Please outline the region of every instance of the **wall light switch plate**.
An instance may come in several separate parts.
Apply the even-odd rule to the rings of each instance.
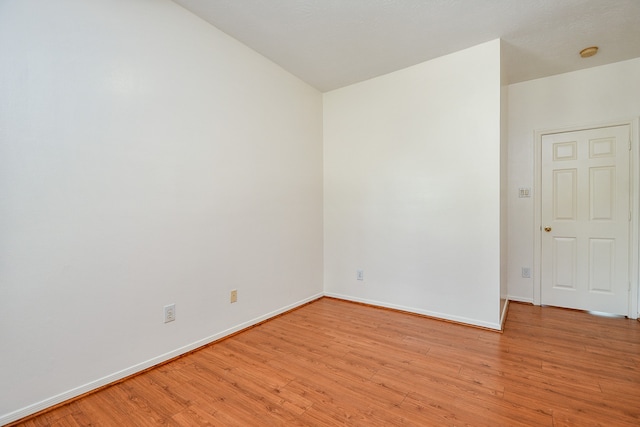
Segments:
[[[364,280],[363,274],[363,270],[359,269],[356,272],[356,276],[357,280],[362,281]]]

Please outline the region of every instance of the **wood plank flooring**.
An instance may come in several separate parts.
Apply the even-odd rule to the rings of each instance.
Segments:
[[[390,426],[640,426],[640,321],[598,317],[581,312],[511,303],[503,334],[327,298],[322,299],[182,358],[19,424],[26,427],[53,426],[280,426]]]

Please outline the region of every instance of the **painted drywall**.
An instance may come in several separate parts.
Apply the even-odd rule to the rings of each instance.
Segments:
[[[504,42],[501,41],[501,52],[500,68],[501,72],[500,85],[500,245],[501,251],[500,268],[500,313],[501,325],[503,325],[506,319],[508,299],[508,284],[507,280],[508,274],[508,199],[507,201],[508,176],[508,88],[506,52],[504,46]]]
[[[534,131],[541,131],[610,123],[622,120],[637,120],[640,114],[640,58],[636,59],[512,85],[508,89],[509,156],[508,203],[508,241],[509,253],[508,286],[510,299],[533,302],[533,279],[521,278],[521,267],[533,267],[534,252],[534,198],[518,198],[518,187],[534,188]]]
[[[500,269],[500,184],[501,180],[500,109],[500,41],[496,40],[377,78],[324,94],[324,225],[325,293],[341,297],[493,328],[499,327]],[[363,269],[363,281],[355,279],[357,269]]]
[[[39,1],[0,1],[0,302],[0,425],[162,360],[322,295],[322,94],[170,1],[81,0]],[[177,321],[163,324],[163,305],[176,303]],[[229,304],[230,289],[238,289],[239,303]]]

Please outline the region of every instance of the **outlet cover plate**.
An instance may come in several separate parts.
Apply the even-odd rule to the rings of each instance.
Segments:
[[[164,323],[175,321],[176,317],[176,311],[175,304],[172,304],[164,306]]]

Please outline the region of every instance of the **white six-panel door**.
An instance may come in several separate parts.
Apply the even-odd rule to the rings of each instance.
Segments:
[[[542,205],[541,304],[628,315],[629,285],[630,170],[630,127],[625,125],[546,135],[542,137]]]

